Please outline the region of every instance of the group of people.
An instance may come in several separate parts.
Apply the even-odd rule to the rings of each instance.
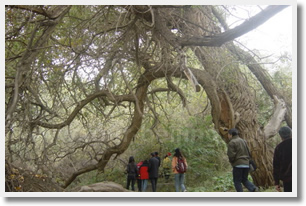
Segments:
[[[228,131],[228,140],[229,138],[227,154],[230,162],[233,168],[233,178],[234,186],[237,192],[243,192],[242,184],[251,192],[256,192],[260,190],[252,182],[248,180],[248,176],[250,168],[250,163],[251,155],[247,145],[246,141],[239,137],[239,133],[237,129],[233,128]],[[279,132],[282,142],[278,144],[274,151],[273,164],[273,175],[275,183],[275,188],[277,191],[281,191],[280,181],[283,181],[283,192],[292,192],[292,130],[286,126],[279,129]],[[128,190],[131,184],[131,190],[135,191],[134,185],[137,179],[138,185],[138,190],[145,193],[149,178],[152,186],[152,191],[156,193],[157,182],[159,175],[159,168],[161,165],[161,160],[157,152],[153,152],[149,160],[142,161],[136,164],[134,158],[130,156],[127,168],[127,188]],[[162,164],[164,176],[167,182],[171,174],[171,169],[174,175],[176,192],[182,191],[187,192],[184,182],[186,169],[188,168],[186,159],[182,154],[179,148],[176,148],[172,160],[170,160],[171,153],[167,153],[164,158]],[[183,171],[178,165],[181,164],[185,167]]]
[[[127,177],[127,184],[126,188],[129,189],[131,185],[131,190],[135,191],[135,184],[137,180],[138,191],[142,192],[146,192],[147,187],[148,183],[148,180],[150,180],[152,188],[152,192],[157,192],[157,183],[159,176],[159,169],[162,164],[163,174],[165,178],[166,182],[168,182],[170,178],[171,174],[171,170],[175,177],[175,186],[176,192],[182,191],[185,192],[187,191],[184,183],[185,174],[187,167],[187,163],[186,159],[182,154],[179,148],[176,148],[172,160],[170,159],[171,153],[169,152],[166,154],[162,162],[160,156],[159,158],[158,152],[154,152],[150,154],[150,158],[140,162],[136,164],[133,156],[129,157],[129,162],[126,169]],[[182,163],[186,169],[182,172],[178,167],[179,162],[183,162]]]
[[[257,192],[258,188],[254,184],[248,180],[248,175],[250,167],[249,161],[251,159],[249,150],[246,143],[243,139],[238,136],[238,129],[233,128],[228,131],[228,135],[229,141],[227,154],[230,162],[233,168],[233,180],[235,188],[237,192],[243,192],[242,184],[251,192]],[[280,128],[279,132],[282,142],[276,146],[274,151],[273,164],[273,175],[275,183],[275,188],[277,191],[281,191],[280,181],[284,182],[283,183],[284,192],[292,192],[292,131],[289,127],[285,126],[285,127]]]

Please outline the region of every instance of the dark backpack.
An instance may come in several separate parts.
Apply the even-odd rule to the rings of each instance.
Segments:
[[[182,157],[179,157],[177,163],[176,169],[178,173],[185,173],[187,168],[186,169],[186,165]]]

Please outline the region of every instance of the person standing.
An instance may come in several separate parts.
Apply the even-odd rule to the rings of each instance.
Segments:
[[[273,175],[275,183],[275,186],[276,190],[280,192],[281,190],[280,184],[280,180],[283,182],[284,192],[292,192],[292,130],[288,127],[287,126],[280,128],[279,133],[279,134],[282,140],[282,142],[276,146],[274,153],[273,162]]]
[[[147,185],[149,177],[148,168],[149,170],[149,164],[148,160],[144,160],[142,165],[140,167],[139,171],[141,183],[141,192],[146,192]]]
[[[228,148],[227,154],[230,162],[233,168],[233,180],[235,188],[237,192],[243,192],[242,184],[251,192],[256,192],[259,190],[258,189],[253,183],[248,180],[249,168],[249,162],[250,158],[246,142],[241,138],[238,135],[238,130],[234,128],[233,128],[228,131],[228,134],[229,142],[227,146]]]
[[[159,172],[159,160],[156,158],[154,153],[151,153],[151,158],[149,160],[149,176],[152,186],[152,192],[156,192],[157,185],[157,181]]]
[[[154,156],[158,159],[159,163],[158,167],[159,166],[160,168],[161,163],[161,159],[158,155],[159,153],[158,152],[154,152]]]
[[[168,182],[170,176],[171,162],[171,161],[169,157],[171,156],[171,154],[169,151],[165,156],[162,163],[163,172],[166,182]]]
[[[179,148],[176,148],[175,151],[175,153],[172,159],[172,170],[175,175],[175,186],[176,192],[179,192],[181,187],[181,191],[186,192],[187,192],[186,188],[184,184],[185,175],[185,171],[186,171],[188,167],[186,159],[182,154]],[[178,167],[178,166],[181,161],[182,161],[185,168],[185,170],[184,172],[178,171],[180,170]]]
[[[138,174],[136,178],[137,180],[138,191],[141,192],[142,191],[141,186],[142,185],[140,177],[140,168],[143,163],[143,161],[139,161],[141,162],[137,163],[137,166]]]
[[[125,188],[129,189],[131,183],[131,187],[132,191],[136,191],[135,190],[134,186],[136,178],[138,174],[137,166],[136,164],[133,156],[132,155],[129,159],[129,162],[126,169],[127,175],[127,187]]]

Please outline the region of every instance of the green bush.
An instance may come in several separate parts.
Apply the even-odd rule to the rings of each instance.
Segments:
[[[224,192],[226,192],[234,189],[234,187],[232,173],[230,172],[226,173],[224,174],[226,175],[213,177],[214,183],[215,187],[214,185],[213,191]]]

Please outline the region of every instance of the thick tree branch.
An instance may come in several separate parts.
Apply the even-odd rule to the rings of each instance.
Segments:
[[[169,89],[170,89],[175,92],[177,92],[180,97],[182,101],[183,106],[186,107],[187,105],[187,101],[185,96],[182,90],[177,86],[173,83],[171,77],[169,77],[167,78],[167,82]]]
[[[237,56],[237,58],[247,65],[247,66],[250,70],[256,77],[263,87],[272,100],[273,98],[274,100],[274,96],[276,96],[280,99],[284,100],[286,104],[286,114],[285,118],[288,125],[291,127],[292,123],[291,100],[289,99],[278,90],[273,83],[267,74],[264,68],[262,68],[260,64],[247,52],[238,47],[233,44],[228,44],[227,47],[233,54]]]
[[[94,170],[99,169],[99,170],[103,170],[113,154],[117,154],[117,156],[123,153],[128,147],[133,138],[141,127],[144,107],[144,103],[147,96],[146,97],[148,87],[151,81],[155,79],[153,76],[149,77],[141,76],[138,82],[138,85],[142,85],[137,88],[135,94],[138,101],[138,108],[134,108],[134,115],[132,119],[132,121],[129,127],[126,131],[120,144],[113,147],[109,148],[103,153],[102,157],[98,162],[97,164],[89,166],[89,167],[81,169],[74,173],[65,183],[63,187],[66,188],[71,184],[78,175]],[[135,100],[134,103],[135,105]]]
[[[70,124],[74,119],[82,108],[92,101],[96,98],[104,96],[107,96],[110,100],[111,101],[118,103],[123,101],[127,101],[134,102],[135,100],[136,99],[132,96],[134,95],[112,95],[109,91],[103,90],[101,91],[100,91],[88,96],[87,98],[79,102],[78,104],[73,111],[65,121],[61,123],[57,124],[52,124],[44,122],[38,121],[36,121],[32,122],[32,125],[37,125],[45,128],[54,129],[60,129]]]
[[[14,62],[18,67],[15,82],[9,79],[8,83],[16,87],[6,91],[16,93],[12,107],[7,103],[9,111],[6,118],[21,111],[22,116],[12,116],[11,125],[22,125],[13,131],[16,135],[20,130],[20,138],[24,144],[33,140],[33,148],[26,144],[24,152],[34,156],[28,160],[25,154],[22,160],[40,162],[45,165],[49,164],[51,160],[54,146],[63,147],[57,138],[63,138],[64,143],[70,143],[70,139],[76,143],[69,146],[71,152],[65,153],[65,157],[75,159],[71,161],[86,161],[86,164],[75,165],[76,170],[71,171],[67,170],[67,174],[73,173],[66,181],[63,187],[67,187],[80,175],[95,170],[103,171],[107,165],[127,150],[142,125],[145,106],[154,109],[154,105],[144,105],[147,99],[148,87],[154,79],[173,77],[194,80],[189,76],[193,75],[206,92],[203,98],[208,98],[216,130],[223,126],[230,128],[236,124],[241,128],[247,140],[252,140],[258,138],[257,133],[259,127],[256,119],[254,99],[244,93],[240,93],[234,97],[235,88],[239,92],[249,85],[244,81],[239,82],[231,81],[233,86],[224,78],[221,62],[234,61],[230,55],[225,58],[219,58],[219,54],[224,54],[224,50],[220,48],[187,47],[186,51],[194,51],[198,60],[204,66],[199,69],[185,68],[191,73],[184,73],[178,58],[183,45],[198,45],[219,46],[246,32],[250,28],[250,19],[234,29],[220,34],[219,27],[216,23],[209,6],[194,7],[186,6],[125,6],[126,11],[115,6],[105,7],[83,7],[84,13],[79,16],[73,12],[65,15],[65,21],[60,21],[60,25],[53,30],[57,23],[57,14],[62,14],[61,10],[65,6],[37,6],[37,11],[31,10],[30,6],[13,10],[17,12],[30,14],[35,17],[31,23],[24,26],[28,39],[16,38],[26,44],[20,58],[10,62],[9,69]],[[47,131],[43,136],[45,141],[53,131],[49,132],[48,128],[57,130],[53,142],[44,142],[45,150],[41,152],[39,148],[35,148],[36,136]],[[83,140],[69,125],[79,116],[81,133],[90,133],[86,138],[86,143],[79,146]],[[186,99],[183,92],[169,78],[167,91],[171,90],[179,94],[185,105]],[[93,135],[102,130],[113,131],[111,140],[107,142],[108,138]],[[61,65],[60,72],[65,72],[62,76],[66,86],[59,84],[58,78],[62,73],[56,73],[58,69],[53,69],[54,64]],[[118,125],[111,125],[111,121],[118,116],[124,130],[118,132]],[[41,97],[33,91],[25,90],[27,87],[40,88],[43,93]],[[60,129],[68,126],[69,138],[60,135]],[[51,113],[55,108],[59,108],[58,114],[63,113],[61,117],[47,114],[43,109]],[[259,141],[255,141],[254,147],[266,150],[266,145]],[[106,124],[104,128],[94,128],[101,117]],[[107,81],[117,91],[102,90]],[[117,109],[120,102],[126,106],[128,101],[129,107],[123,111]],[[74,156],[77,148],[84,148],[81,159],[78,155]],[[24,28],[13,23],[13,31],[20,32]],[[28,119],[32,120],[29,131],[23,132],[24,128],[29,128]],[[232,71],[240,72],[238,64],[234,66]],[[8,72],[11,76],[16,74],[14,67]],[[267,124],[266,130],[268,135],[273,132]],[[261,161],[261,165],[267,166],[268,170],[270,165],[265,161]],[[135,85],[135,80],[140,76],[135,89],[129,85]],[[31,97],[37,106],[30,107]],[[80,95],[85,95],[83,100],[78,99]],[[276,121],[270,120],[271,128]],[[97,104],[98,97],[104,101]],[[262,157],[268,157],[264,150]],[[50,42],[50,34],[55,37]],[[137,71],[143,71],[144,67],[144,73],[140,75]],[[229,77],[237,75],[229,72]],[[10,142],[16,140],[8,136]],[[214,36],[203,36],[212,34],[219,33]],[[43,51],[48,45],[50,50]],[[15,148],[8,146],[14,153]],[[244,101],[251,104],[239,104]],[[56,168],[49,167],[56,173]],[[264,134],[260,132],[260,140]],[[91,146],[88,141],[92,138]],[[73,105],[66,105],[73,101]],[[193,35],[200,38],[189,37]],[[51,115],[50,121],[46,120]],[[158,114],[153,112],[156,118]],[[220,71],[221,75],[216,75]],[[40,157],[40,153],[45,156]],[[96,144],[97,139],[100,143]]]
[[[232,29],[230,29],[222,33],[214,35],[215,36],[195,37],[191,37],[187,39],[179,39],[179,44],[182,46],[210,46],[219,47],[225,43],[234,40],[234,39],[243,35],[256,28],[268,20],[276,14],[281,11],[288,6],[284,5],[281,5],[277,6],[271,5],[273,6],[269,6],[256,15],[245,21],[245,22],[238,26]]]
[[[145,73],[141,77],[138,81],[138,85],[137,89],[135,93],[137,100],[138,98],[139,109],[134,108],[134,115],[131,123],[129,127],[126,131],[120,144],[115,146],[108,149],[103,153],[102,157],[97,164],[86,167],[79,170],[72,174],[71,178],[68,178],[63,187],[66,188],[74,181],[76,177],[87,172],[98,169],[103,170],[110,159],[114,154],[119,155],[123,153],[128,147],[133,138],[141,127],[143,112],[145,99],[147,98],[147,91],[148,87],[153,80],[164,77],[170,74],[177,77],[181,77],[181,72],[174,67],[170,68],[165,72],[162,70],[157,70],[154,68],[146,65],[147,69]],[[184,76],[184,78],[188,78]]]
[[[274,85],[266,73],[265,69],[261,67],[252,55],[240,48],[236,46],[232,43],[226,45],[229,50],[241,61],[248,66],[248,67],[252,73],[253,73],[264,88],[268,95],[272,98],[273,100],[275,95],[279,98],[284,100],[286,104],[287,110],[285,118],[288,125],[292,127],[292,117],[291,104],[291,100],[289,99],[280,92]],[[222,16],[217,10],[213,8],[212,10],[214,14],[225,30],[228,30],[229,28]],[[281,10],[288,6],[281,6],[279,9]]]
[[[286,106],[285,102],[281,99],[278,99],[277,96],[274,96],[274,100],[275,108],[274,112],[266,126],[264,128],[264,137],[267,139],[276,135],[278,131],[286,113]]]

